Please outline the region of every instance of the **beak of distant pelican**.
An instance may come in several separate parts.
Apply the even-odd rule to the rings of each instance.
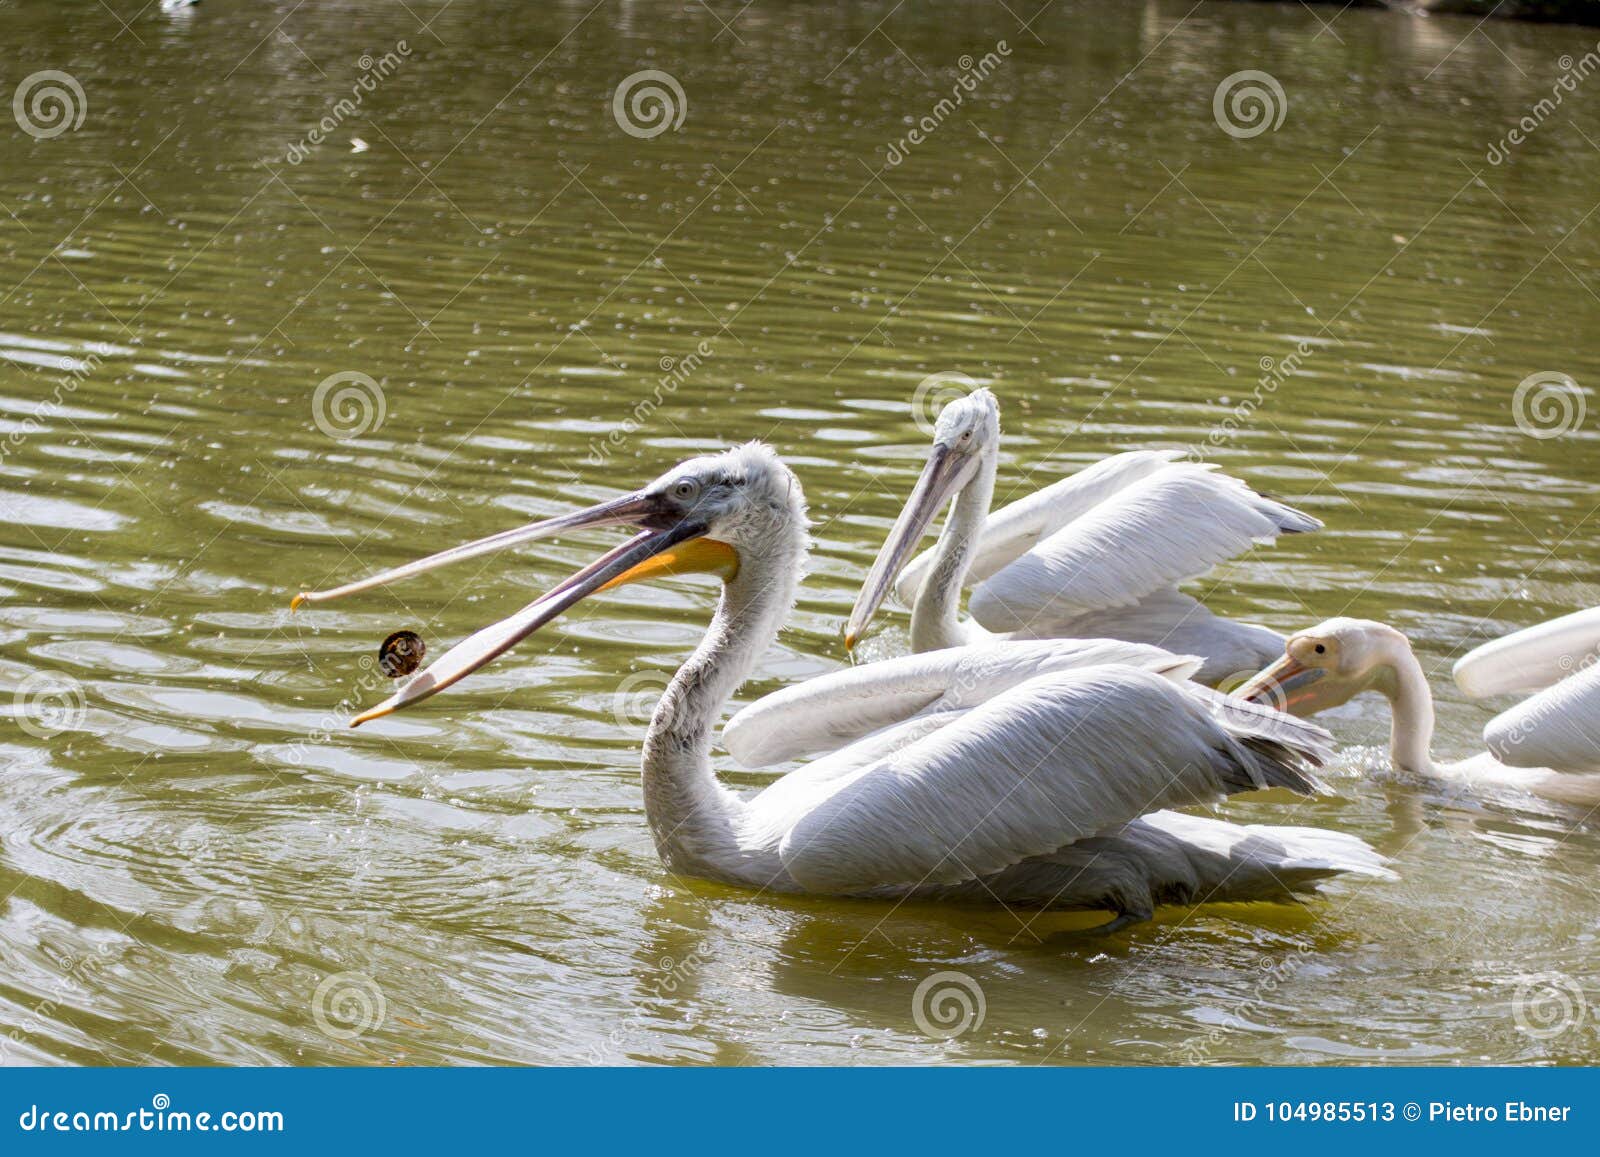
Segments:
[[[1303,713],[1295,709],[1310,706],[1316,693],[1311,688],[1328,674],[1324,668],[1305,666],[1292,656],[1286,655],[1253,677],[1235,691],[1235,695],[1246,700],[1292,713]]]
[[[974,458],[937,442],[906,504],[884,543],[857,598],[847,623],[844,641],[847,650],[853,649],[892,585],[915,551],[939,512],[967,481]]]
[[[661,496],[639,492],[575,513],[535,523],[447,550],[361,581],[324,592],[306,592],[296,596],[291,606],[324,601],[366,590],[518,544],[572,531],[617,525],[637,528],[637,533],[508,618],[484,628],[451,648],[384,702],[352,719],[353,727],[422,701],[479,669],[589,595],[638,581],[689,573],[714,573],[728,581],[738,573],[738,552],[729,544],[705,537],[708,529],[704,521],[671,505]]]

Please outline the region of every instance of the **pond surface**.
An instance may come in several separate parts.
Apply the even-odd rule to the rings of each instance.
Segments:
[[[13,706],[0,741],[0,1049],[9,1063],[735,1063],[1594,1062],[1600,1016],[1548,1036],[1518,1023],[1519,996],[1566,976],[1595,996],[1600,829],[1557,807],[1455,798],[1385,770],[1386,706],[1362,699],[1330,721],[1345,744],[1326,800],[1230,802],[1232,819],[1323,824],[1361,835],[1393,857],[1401,883],[1336,885],[1305,907],[1203,906],[1088,944],[1041,939],[1086,920],[754,896],[665,874],[642,819],[637,750],[651,700],[709,619],[715,587],[690,579],[593,600],[443,700],[353,734],[342,721],[385,694],[370,658],[389,631],[411,627],[438,649],[520,605],[595,553],[600,537],[521,551],[290,618],[289,596],[631,488],[687,454],[754,436],[770,440],[803,477],[817,524],[813,568],[790,626],[741,700],[842,664],[842,619],[926,449],[909,400],[927,375],[951,371],[995,387],[1007,429],[999,495],[1016,496],[1119,448],[1187,447],[1325,519],[1328,529],[1255,552],[1193,587],[1216,608],[1290,630],[1341,612],[1389,620],[1411,634],[1440,698],[1440,755],[1475,752],[1487,710],[1463,701],[1447,677],[1455,655],[1504,631],[1599,602],[1597,414],[1516,413],[1516,385],[1539,372],[1599,383],[1600,111],[1582,85],[1544,115],[1530,111],[1594,45],[1595,31],[1292,5],[1169,2],[993,4],[257,4],[212,0],[121,24],[103,6],[23,4],[0,9],[6,91],[49,69],[82,123],[55,127],[26,101],[0,134],[0,692]],[[948,1042],[918,1028],[913,993],[938,971],[960,971],[982,990],[983,1020]],[[1215,94],[1244,70],[1268,73],[1266,128]],[[617,87],[645,69],[682,117],[664,129]],[[1535,124],[1498,164],[1490,152],[1525,115]],[[875,647],[904,646],[905,615],[891,612]]]

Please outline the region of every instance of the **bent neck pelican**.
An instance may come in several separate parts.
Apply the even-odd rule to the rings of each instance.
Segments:
[[[1328,736],[1318,727],[1251,704],[1228,706],[1220,695],[1142,667],[1114,663],[1046,673],[1016,683],[973,707],[879,731],[784,776],[750,798],[720,785],[711,762],[712,731],[725,705],[775,638],[793,603],[808,549],[806,509],[799,482],[772,450],[754,442],[726,452],[687,460],[632,495],[460,547],[335,591],[302,595],[296,602],[318,602],[545,535],[622,524],[637,533],[520,611],[458,643],[380,705],[353,719],[354,726],[412,706],[455,684],[591,594],[640,579],[697,572],[719,575],[722,591],[704,639],[671,680],[652,717],[642,749],[644,809],[662,860],[674,872],[775,891],[1113,911],[1112,927],[1149,916],[1156,904],[1217,899],[1283,899],[1343,871],[1387,876],[1380,857],[1355,837],[1312,829],[1236,825],[1161,809],[1218,801],[1231,793],[1279,786],[1307,794],[1317,788],[1311,769],[1327,755]]]
[[[1543,763],[1544,754],[1563,745],[1537,743],[1542,726],[1564,737],[1560,716],[1541,721],[1536,715],[1496,718],[1484,732],[1490,750],[1460,761],[1436,763],[1431,752],[1435,720],[1433,701],[1427,678],[1404,633],[1376,621],[1337,617],[1288,639],[1283,657],[1238,689],[1237,695],[1254,703],[1275,705],[1302,718],[1339,705],[1365,691],[1377,691],[1388,699],[1391,710],[1391,759],[1397,770],[1476,786],[1514,788],[1561,803],[1600,805],[1600,753],[1589,747],[1581,760],[1558,764]]]
[[[1153,644],[1204,658],[1198,680],[1212,685],[1231,675],[1256,671],[1281,652],[1284,637],[1264,627],[1222,620],[1176,587],[1256,544],[1321,527],[1319,520],[1260,494],[1208,465],[1177,461],[1179,451],[1135,451],[1114,455],[990,514],[998,462],[1000,433],[998,402],[986,387],[947,403],[937,420],[928,462],[870,571],[846,624],[846,647],[852,648],[893,585],[901,601],[910,605],[912,650],[937,650],[1000,635],[1015,638],[1106,637]],[[950,507],[936,546],[913,561],[907,561],[945,505]],[[969,579],[977,582],[969,601],[970,621],[960,619],[961,590]]]

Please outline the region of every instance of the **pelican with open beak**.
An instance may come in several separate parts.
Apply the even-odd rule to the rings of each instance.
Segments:
[[[696,512],[697,487],[687,480],[671,486],[649,488],[566,515],[543,520],[442,551],[422,559],[334,589],[297,594],[290,607],[328,601],[420,575],[439,568],[532,541],[589,529],[614,526],[634,527],[638,533],[506,619],[483,628],[443,654],[386,701],[350,720],[352,728],[430,698],[498,657],[591,593],[642,580],[685,573],[714,573],[726,577],[738,569],[737,554],[725,543],[705,538],[707,520]]]
[[[384,703],[356,718],[358,724],[430,697],[493,659],[589,594],[653,576],[709,571],[722,577],[720,598],[703,639],[671,679],[645,733],[641,763],[645,815],[663,862],[671,871],[769,891],[1112,911],[1117,929],[1171,901],[1288,899],[1341,872],[1388,875],[1372,850],[1356,838],[1299,828],[1244,826],[1168,810],[1269,786],[1315,791],[1313,768],[1327,753],[1327,735],[1319,728],[1258,707],[1217,713],[1214,694],[1150,669],[1116,663],[1040,673],[969,707],[877,731],[785,775],[752,796],[732,791],[718,780],[711,758],[712,734],[730,700],[777,637],[794,604],[809,545],[806,505],[797,478],[769,447],[753,442],[724,453],[689,459],[633,495],[452,550],[305,602],[365,588],[550,534],[612,525],[634,528],[635,535],[512,616],[460,642]]]

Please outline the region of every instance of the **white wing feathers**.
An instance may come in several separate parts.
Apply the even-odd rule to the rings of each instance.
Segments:
[[[777,691],[740,710],[723,728],[723,743],[735,760],[745,767],[762,767],[834,749],[877,730],[922,713],[965,709],[1040,674],[1118,663],[1185,680],[1199,668],[1200,660],[1139,643],[1095,639],[1016,642],[996,641],[895,658],[838,671]]]
[[[1038,542],[1084,514],[1119,491],[1169,466],[1183,451],[1126,451],[1106,458],[987,515],[969,571],[970,581],[981,581],[1023,555]],[[932,562],[933,550],[923,552],[903,569],[895,585],[896,597],[910,607]]]
[[[1286,639],[1267,627],[1220,618],[1191,596],[1171,588],[1150,594],[1132,606],[1106,609],[1070,619],[1043,622],[1009,636],[1013,641],[1039,636],[1058,638],[1098,638],[1150,644],[1176,653],[1205,656],[1204,665],[1191,677],[1211,687],[1232,675],[1257,672],[1283,655]]]
[[[809,768],[790,775],[752,802],[762,826],[783,831],[778,852],[789,875],[806,891],[843,894],[889,885],[957,882],[994,873],[1031,856],[1045,855],[1159,809],[1211,802],[1228,793],[1270,786],[1316,790],[1307,768],[1329,753],[1328,734],[1316,726],[1266,710],[1222,710],[1199,689],[1132,668],[1101,668],[1041,676],[1027,681],[882,759],[819,784],[807,784]]]
[[[1053,534],[975,589],[968,604],[973,618],[990,631],[1016,631],[1102,609],[1130,605],[1151,593],[1202,575],[1219,563],[1282,533],[1308,531],[1322,525],[1316,519],[1254,492],[1242,482],[1200,464],[1173,464],[1118,492]]]
[[[1484,727],[1483,737],[1490,751],[1504,763],[1520,768],[1543,768],[1576,773],[1600,772],[1600,669],[1592,665],[1560,681],[1495,717]]]
[[[1453,677],[1464,692],[1475,699],[1501,694],[1526,693],[1546,688],[1576,670],[1600,648],[1600,608],[1591,608],[1524,629],[1474,648],[1455,663]]]
[[[1600,645],[1600,608],[1590,608],[1524,629],[1475,648],[1456,662],[1453,673],[1458,686],[1472,698],[1534,692],[1527,700],[1499,714],[1487,724],[1482,735],[1491,753],[1505,764],[1519,768],[1546,768],[1561,772],[1584,773],[1600,771],[1600,671],[1593,662]]]

